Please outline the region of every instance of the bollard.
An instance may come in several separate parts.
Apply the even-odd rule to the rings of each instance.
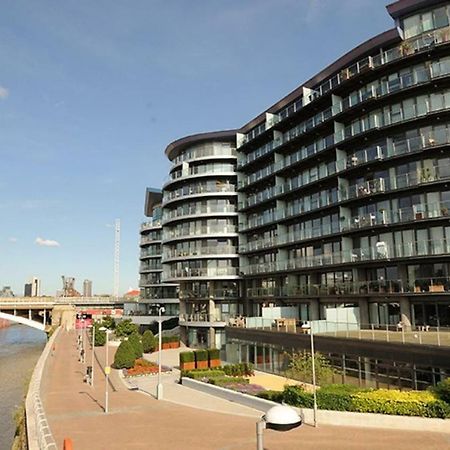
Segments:
[[[63,450],[73,450],[73,444],[71,439],[69,438],[65,438],[64,441],[63,446]]]

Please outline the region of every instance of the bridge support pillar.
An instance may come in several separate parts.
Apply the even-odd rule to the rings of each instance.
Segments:
[[[28,314],[28,319],[31,320],[32,320],[32,313],[31,309],[29,309]]]
[[[58,305],[53,308],[52,315],[52,326],[62,326],[67,330],[71,330],[75,329],[76,310],[74,306],[66,305]]]

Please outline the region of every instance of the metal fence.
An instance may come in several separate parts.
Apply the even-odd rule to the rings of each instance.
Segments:
[[[50,338],[37,363],[33,372],[26,398],[26,412],[27,432],[28,446],[29,450],[42,450],[59,449],[54,439],[48,423],[40,395],[41,381],[45,364],[54,342],[59,332],[59,327]]]

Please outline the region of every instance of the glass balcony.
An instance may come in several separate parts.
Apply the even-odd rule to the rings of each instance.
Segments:
[[[404,293],[409,294],[413,293],[417,294],[432,293],[450,293],[450,278],[446,277],[435,277],[431,278],[420,278],[412,280],[372,280],[353,282],[346,282],[331,284],[308,284],[300,286],[291,286],[260,288],[247,288],[247,296],[251,298],[268,298],[272,297],[281,298],[285,297],[290,298],[306,296],[359,295],[371,295],[378,294],[383,295]]]
[[[193,229],[187,230],[183,228],[181,229],[164,229],[163,234],[162,240],[165,241],[173,239],[178,239],[191,238],[197,236],[208,236],[212,235],[217,236],[231,234],[237,234],[237,225],[229,225],[227,226],[214,226],[200,227]]]
[[[236,213],[236,205],[209,205],[207,206],[197,206],[187,209],[183,209],[179,210],[177,209],[169,211],[165,208],[164,213],[163,221],[164,223],[170,220],[175,219],[203,214],[213,214]]]
[[[233,148],[227,148],[223,147],[219,148],[203,148],[199,147],[201,148],[192,149],[188,151],[181,154],[172,161],[174,165],[192,160],[199,159],[204,157],[219,156],[237,156],[237,151]]]
[[[151,237],[153,236],[142,236],[140,240],[141,245],[143,244],[147,244],[154,243],[160,241],[161,241],[161,236]]]
[[[186,300],[203,298],[207,299],[211,298],[218,299],[225,299],[229,298],[232,299],[236,299],[239,297],[239,293],[237,289],[216,289],[212,290],[200,289],[190,290],[186,289],[182,289],[180,292],[180,299]]]
[[[427,32],[420,36],[404,41],[399,45],[395,47],[374,56],[366,57],[349,67],[344,69],[338,74],[322,83],[316,90],[309,100],[313,101],[328,93],[337,86],[361,73],[384,65],[409,55],[429,49],[431,47],[441,45],[450,42],[450,27],[446,27],[432,32]],[[296,101],[279,112],[280,119],[283,120],[291,116],[303,108],[303,102],[301,98]],[[435,76],[440,76],[437,71]]]
[[[403,258],[446,255],[450,254],[450,242],[444,239],[442,240],[429,240],[409,242],[399,245],[390,246],[384,241],[377,242],[375,246],[364,248],[358,248],[346,251],[335,252],[331,254],[325,254],[295,258],[290,259],[283,261],[255,264],[248,265],[242,269],[245,274],[257,274],[308,268],[342,264]]]
[[[214,185],[208,186],[202,184],[189,186],[188,188],[184,187],[170,192],[166,190],[163,197],[163,203],[166,203],[175,199],[184,198],[201,194],[213,193],[234,192],[236,191],[236,186],[231,184],[216,182]]]
[[[234,277],[238,275],[238,268],[232,267],[206,268],[191,268],[187,267],[181,270],[171,270],[169,273],[169,278],[179,278],[202,277],[224,277],[229,276]]]
[[[205,247],[190,248],[186,250],[179,249],[174,249],[169,251],[165,251],[163,258],[165,260],[175,258],[185,257],[185,258],[202,256],[213,255],[223,255],[227,254],[232,255],[237,255],[237,250],[235,246],[219,245],[215,246]]]
[[[173,181],[200,175],[206,175],[229,174],[234,175],[236,171],[234,164],[222,164],[216,163],[214,164],[209,164],[189,167],[189,168],[172,172],[166,180],[165,185],[166,185]]]

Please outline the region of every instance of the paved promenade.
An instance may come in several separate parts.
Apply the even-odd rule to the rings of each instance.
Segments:
[[[104,414],[105,380],[101,373],[101,367],[104,363],[105,354],[104,349],[96,349],[98,360],[95,369],[95,384],[94,388],[82,382],[85,366],[77,361],[76,333],[62,331],[58,337],[54,356],[50,357],[44,375],[42,396],[50,426],[60,449],[66,436],[72,438],[75,450],[136,450],[140,449],[177,450],[254,450],[256,446],[255,431],[255,422],[260,413],[223,400],[218,400],[181,386],[174,386],[174,376],[168,375],[163,378],[166,396],[171,401],[158,401],[151,395],[128,390],[116,371],[111,373],[109,413]],[[359,450],[379,450],[384,449],[408,450],[414,448],[442,450],[450,448],[449,435],[424,432],[403,432],[384,430],[323,426],[316,429],[309,426],[303,426],[290,432],[280,433],[270,430],[264,432],[266,450],[332,449]],[[151,394],[156,378],[143,378]],[[167,361],[172,357],[167,350],[164,355]],[[88,347],[86,358],[89,362],[91,355]],[[222,412],[200,409],[204,407],[212,408]],[[115,351],[111,347],[110,358]],[[193,403],[195,408],[185,406]]]

